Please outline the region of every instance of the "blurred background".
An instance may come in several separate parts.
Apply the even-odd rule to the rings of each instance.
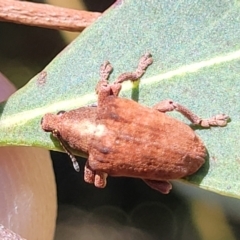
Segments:
[[[138,179],[122,178],[108,178],[108,183],[106,189],[98,189],[84,182],[83,177],[83,172],[75,172],[67,155],[53,151],[51,155],[56,179],[59,207],[55,240],[75,239],[100,240],[104,239],[113,240],[123,239],[130,240],[155,240],[159,239],[174,240],[235,240],[240,239],[240,200],[218,195],[195,187],[178,182],[174,183],[172,192],[167,195],[163,195],[151,189],[142,181]],[[20,25],[0,22],[0,70],[17,88],[21,88],[34,76],[44,68],[47,64],[79,34]],[[102,12],[112,4],[114,0],[83,1],[71,0],[66,1],[50,0],[45,3],[71,8]],[[79,162],[83,170],[85,159],[79,158]],[[44,1],[31,1],[35,3]]]

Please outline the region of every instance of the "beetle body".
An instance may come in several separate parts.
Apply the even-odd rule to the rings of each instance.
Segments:
[[[131,100],[120,98],[110,95],[105,100],[103,107],[85,107],[70,111],[59,115],[51,114],[46,114],[42,123],[43,128],[47,131],[57,130],[64,141],[66,141],[71,148],[85,152],[89,155],[88,162],[90,168],[94,171],[103,172],[112,176],[122,176],[140,178],[148,180],[169,180],[178,179],[193,174],[201,167],[205,160],[206,150],[201,140],[189,126],[163,113],[151,108],[145,107]]]
[[[165,114],[165,112],[170,111],[177,110],[185,116],[193,123],[202,127],[219,126],[224,126],[227,124],[228,116],[224,114],[220,114],[208,119],[202,119],[183,106],[170,100],[163,101],[152,108],[145,107],[131,100],[118,97],[121,87],[122,82],[128,80],[136,80],[140,78],[147,68],[152,62],[151,54],[144,54],[140,60],[137,70],[132,73],[125,73],[119,76],[113,84],[108,84],[108,78],[112,68],[109,62],[104,63],[101,67],[101,79],[96,87],[96,91],[98,95],[98,105],[94,107],[83,107],[67,112],[61,113],[57,115],[49,113],[44,116],[41,123],[44,131],[51,132],[60,142],[64,149],[70,156],[77,172],[79,168],[76,160],[68,149],[68,146],[74,149],[88,153],[88,159],[85,165],[84,174],[84,178],[86,182],[91,183],[98,187],[105,187],[107,175],[133,177],[142,179],[151,187],[163,193],[168,193],[172,187],[168,180],[178,179],[193,174],[204,164],[206,155],[206,150],[202,141],[189,126]]]

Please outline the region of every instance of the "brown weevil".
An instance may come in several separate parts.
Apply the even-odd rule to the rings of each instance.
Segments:
[[[204,164],[206,155],[206,148],[201,140],[189,126],[184,123],[165,114],[166,112],[175,110],[181,113],[186,117],[194,124],[204,127],[217,126],[226,126],[229,117],[224,114],[220,114],[208,119],[202,119],[183,106],[171,100],[166,100],[157,104],[152,108],[143,106],[132,100],[118,97],[121,87],[121,83],[127,80],[135,81],[139,79],[144,73],[148,66],[152,63],[152,56],[148,53],[141,57],[139,64],[135,72],[121,74],[112,84],[108,84],[108,79],[111,72],[112,68],[109,62],[105,62],[101,67],[100,74],[100,80],[97,85],[96,90],[98,97],[97,106],[82,107],[74,110],[57,114],[48,113],[42,119],[41,125],[43,130],[52,133],[59,141],[64,149],[70,156],[73,162],[75,170],[79,171],[78,163],[69,148],[82,151],[88,154],[88,159],[85,164],[84,175],[85,181],[101,188],[106,187],[106,179],[108,175],[113,176],[121,176],[139,178],[143,179],[149,186],[163,193],[169,193],[172,187],[170,180],[178,179],[193,174]]]

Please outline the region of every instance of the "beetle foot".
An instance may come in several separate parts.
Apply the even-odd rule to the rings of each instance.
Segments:
[[[149,186],[155,190],[156,190],[162,193],[163,194],[168,194],[172,188],[172,184],[168,181],[159,180],[155,180],[143,179],[144,182]]]
[[[100,70],[100,81],[104,81],[103,80],[107,81],[113,69],[109,61],[106,61],[101,65]]]
[[[102,87],[107,87],[109,86],[108,81],[110,75],[113,69],[109,61],[106,61],[101,65],[100,70],[100,79],[95,89],[96,93],[98,94]]]
[[[153,61],[152,57],[150,53],[146,53],[140,58],[138,66],[135,72],[129,72],[121,74],[114,82],[114,84],[121,83],[128,80],[135,81],[140,79],[145,72],[145,71],[149,65],[151,65]]]
[[[167,112],[175,110],[179,112],[191,121],[193,124],[198,125],[204,127],[219,126],[221,127],[226,126],[229,119],[229,118],[230,117],[225,114],[219,114],[210,118],[206,119],[203,119],[198,116],[195,114],[190,110],[184,106],[171,100],[165,100],[155,105],[153,108],[161,112]]]
[[[84,178],[85,182],[92,184],[99,188],[104,188],[106,186],[107,182],[107,180],[106,180],[108,175],[105,173],[97,171],[93,171],[88,164],[88,161],[85,165],[84,172]]]
[[[208,119],[205,119],[201,120],[200,125],[203,127],[218,126],[222,127],[226,126],[229,119],[229,116],[228,116],[224,114],[219,114],[217,115],[212,117]]]
[[[86,162],[84,169],[84,178],[85,182],[89,183],[90,184],[94,184],[94,180],[95,176],[94,178],[95,175],[93,170],[91,169],[90,168],[88,164],[88,162]]]
[[[145,71],[149,65],[151,65],[153,62],[152,55],[149,53],[144,54],[141,58],[140,57],[139,64],[137,70],[143,71],[143,70]]]
[[[96,172],[94,181],[94,185],[99,188],[104,188],[106,186],[107,182],[107,180],[106,180],[108,175],[107,174],[107,173],[100,172]]]

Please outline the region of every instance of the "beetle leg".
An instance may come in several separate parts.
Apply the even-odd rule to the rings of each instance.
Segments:
[[[153,61],[150,53],[147,53],[141,57],[139,61],[137,69],[133,72],[124,73],[122,74],[111,84],[108,83],[108,79],[110,74],[112,70],[112,68],[109,62],[107,61],[103,64],[102,65],[100,69],[100,80],[97,85],[96,88],[96,92],[98,95],[98,105],[102,105],[100,104],[105,101],[103,100],[110,95],[118,96],[122,86],[121,87],[122,82],[129,80],[134,81],[138,80],[145,72],[145,71],[149,65],[151,65]]]
[[[140,58],[137,69],[133,72],[127,72],[122,74],[110,85],[113,93],[113,95],[118,96],[119,93],[121,89],[121,83],[128,80],[135,81],[139,80],[145,72],[148,66],[152,64],[153,60],[151,55],[150,53],[146,53]]]
[[[104,188],[106,186],[107,180],[107,174],[103,172],[97,171],[92,170],[90,166],[88,160],[85,165],[84,172],[84,178],[85,182],[92,184],[99,188]]]
[[[95,176],[94,172],[90,167],[88,161],[87,161],[84,168],[84,178],[85,182],[92,184],[94,183],[94,180]]]
[[[192,112],[192,111],[185,107],[184,106],[172,101],[173,100],[165,100],[155,105],[153,108],[161,112],[166,112],[175,110],[179,112],[191,121],[193,124],[202,126],[203,127],[218,126],[222,127],[227,125],[227,121],[229,120],[229,116],[228,116],[224,114],[219,114],[210,118],[206,119],[203,119],[198,116]]]
[[[113,95],[112,88],[111,89],[109,82],[108,84],[108,79],[110,75],[111,71],[112,73],[112,68],[111,64],[107,61],[101,65],[100,72],[100,79],[95,89],[97,94],[98,94],[98,101],[97,106],[101,105],[101,103],[105,101],[103,100],[110,95]],[[121,88],[121,86],[118,86],[116,85],[117,88]]]
[[[140,79],[145,72],[145,71],[149,65],[151,65],[153,61],[152,57],[150,53],[146,53],[140,58],[139,63],[137,69],[133,72],[129,72],[121,74],[114,82],[114,84],[122,83],[123,82],[128,80],[135,81]]]
[[[168,194],[172,188],[172,184],[168,181],[155,180],[143,179],[144,182],[149,186],[155,190],[156,190],[164,194]]]
[[[105,173],[96,171],[95,175],[94,184],[96,187],[100,188],[104,188],[106,186],[107,182],[106,180],[108,175]]]
[[[101,65],[100,70],[100,79],[95,89],[97,94],[98,94],[102,86],[105,87],[107,87],[109,85],[108,80],[111,73],[113,69],[110,63],[111,62],[106,61]]]

